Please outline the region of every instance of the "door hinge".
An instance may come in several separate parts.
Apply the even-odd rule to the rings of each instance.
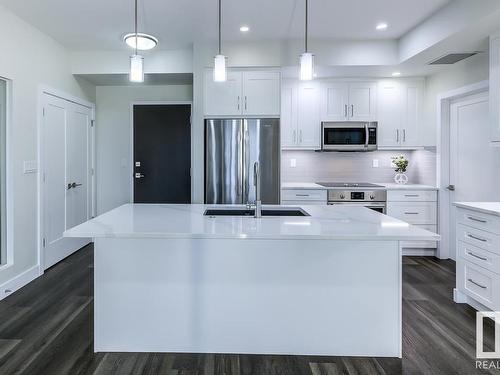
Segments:
[[[94,128],[95,122],[95,120],[91,120],[90,124],[92,128],[93,126]]]
[[[47,246],[46,245],[46,239],[44,238],[43,237],[42,242],[43,247]]]
[[[42,110],[42,115],[44,118],[45,114],[45,107],[43,107]]]
[[[91,168],[91,175],[94,176],[95,170],[94,172],[94,168]]]
[[[46,176],[45,172],[43,172],[42,177],[42,181],[44,184],[46,180]]]

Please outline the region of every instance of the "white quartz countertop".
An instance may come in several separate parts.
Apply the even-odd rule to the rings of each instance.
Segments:
[[[495,215],[500,216],[500,202],[455,202],[454,205],[458,207],[472,210],[488,214],[492,214]]]
[[[67,237],[146,238],[167,238],[264,239],[321,239],[356,240],[439,240],[439,235],[433,233],[363,207],[347,205],[337,206],[318,206],[300,205],[310,216],[305,217],[265,217],[258,219],[252,217],[220,216],[214,218],[202,215],[207,208],[221,208],[225,206],[204,205],[200,204],[184,205],[126,204],[97,217],[87,222],[68,230],[63,234]],[[279,206],[263,206],[266,208]],[[238,206],[228,206],[233,209]]]
[[[375,184],[382,186],[378,188],[376,187],[359,187],[359,189],[376,189],[399,190],[438,190],[438,188],[430,185],[416,184],[405,184],[405,185],[393,183],[379,183],[375,182]],[[320,185],[316,183],[304,182],[284,182],[281,187],[286,190],[305,189],[314,189],[321,190],[336,189],[340,190],[345,189],[357,189],[352,187],[340,187],[328,188],[324,186]]]

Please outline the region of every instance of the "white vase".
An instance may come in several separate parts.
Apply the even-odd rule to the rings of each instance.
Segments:
[[[396,175],[394,177],[394,181],[398,184],[407,184],[408,182],[408,176],[404,173],[396,173]]]

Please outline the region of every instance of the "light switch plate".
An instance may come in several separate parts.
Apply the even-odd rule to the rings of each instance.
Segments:
[[[296,160],[297,159],[294,158],[290,159],[290,166],[291,168],[295,168],[296,166]]]
[[[28,161],[24,161],[23,164],[23,172],[24,174],[28,174],[37,173],[38,171],[38,165],[36,160],[32,160]]]

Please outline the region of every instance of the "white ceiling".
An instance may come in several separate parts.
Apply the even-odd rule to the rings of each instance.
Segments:
[[[71,50],[115,50],[126,49],[121,40],[122,36],[133,29],[133,0],[92,0],[80,1],[58,0],[0,0],[0,4],[6,7],[31,24],[48,34]],[[314,38],[359,39],[392,39],[400,37],[440,8],[453,0],[310,0],[310,36]],[[140,0],[140,31],[155,34],[160,40],[160,48],[167,49],[185,47],[197,40],[215,39],[217,34],[217,0]],[[225,40],[251,40],[301,38],[303,34],[304,0],[223,0],[223,36]],[[381,32],[375,31],[375,25],[379,22],[387,22],[390,28]],[[243,23],[251,27],[250,33],[243,35],[238,29]]]

